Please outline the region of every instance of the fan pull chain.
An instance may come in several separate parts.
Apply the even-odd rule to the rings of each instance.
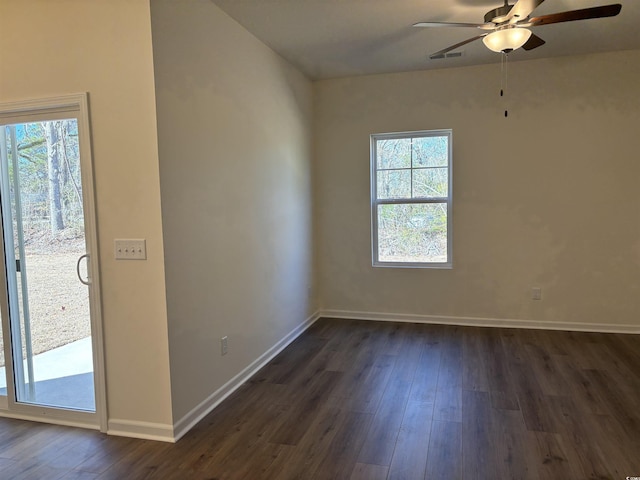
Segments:
[[[501,62],[500,83],[500,97],[504,97],[504,59],[505,55],[503,52],[501,55]]]
[[[502,83],[503,87],[501,90],[501,96],[505,96],[505,105],[506,103],[506,94],[508,86],[508,54],[504,52],[502,54],[502,66],[503,64],[502,73]],[[505,107],[504,117],[508,117],[508,111]]]

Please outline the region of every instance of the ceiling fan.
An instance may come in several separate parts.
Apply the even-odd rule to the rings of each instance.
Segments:
[[[581,9],[534,17],[530,17],[531,13],[545,0],[519,0],[513,5],[508,5],[508,0],[504,0],[504,5],[487,12],[484,17],[484,23],[419,22],[412,26],[417,27],[469,27],[487,31],[479,35],[471,38],[429,55],[431,59],[441,57],[445,54],[462,46],[479,39],[491,50],[497,52],[508,53],[521,47],[526,50],[532,50],[545,44],[544,40],[532,33],[529,27],[572,21],[616,16],[621,12],[622,4],[614,4]]]

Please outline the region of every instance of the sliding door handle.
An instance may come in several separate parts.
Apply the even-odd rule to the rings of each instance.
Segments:
[[[86,258],[87,260],[87,274],[89,270],[88,262],[89,254],[85,254],[81,256],[80,256],[77,262],[76,268],[79,281],[85,285],[89,285],[91,284],[91,280],[88,274],[86,280],[83,279],[80,272],[80,264],[82,260]]]

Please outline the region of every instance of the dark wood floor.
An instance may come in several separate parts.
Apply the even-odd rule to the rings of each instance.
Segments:
[[[0,419],[0,479],[61,479],[349,479],[354,480],[417,479],[621,479],[640,474],[640,336],[503,329],[491,329],[322,319],[193,429],[177,445],[113,437],[82,430]]]

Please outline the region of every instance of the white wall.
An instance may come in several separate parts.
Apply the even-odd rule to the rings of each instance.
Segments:
[[[499,99],[500,70],[498,65],[329,80],[315,83],[315,168],[320,284],[323,310],[333,311],[445,316],[597,325],[615,329],[615,325],[640,327],[640,163],[637,156],[640,149],[640,50],[615,53],[511,63],[509,71],[509,118],[503,116],[504,106]],[[453,270],[378,268],[371,267],[369,185],[369,134],[441,128],[453,128],[454,202]],[[531,301],[531,287],[542,287],[543,301]]]
[[[211,397],[216,391],[308,318],[314,310],[308,299],[308,287],[312,285],[311,210],[310,172],[312,87],[310,82],[208,0],[186,1],[154,0],[151,4],[162,200],[174,422],[180,423],[194,408]],[[230,353],[223,357],[220,353],[220,337],[227,335]]]
[[[145,0],[88,1],[84,0],[1,0],[0,5],[0,102],[54,96],[89,91],[90,102],[101,272],[107,382],[110,428],[131,428],[138,431],[158,428],[168,435],[172,424],[162,234],[149,5]],[[116,262],[113,257],[113,238],[146,238],[148,258],[145,262]]]

